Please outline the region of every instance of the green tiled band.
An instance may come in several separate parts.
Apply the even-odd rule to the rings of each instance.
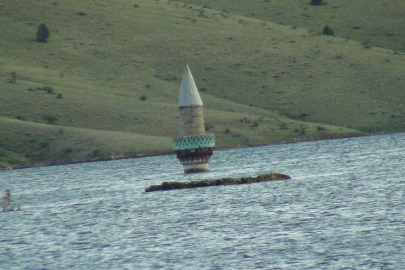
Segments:
[[[179,150],[191,149],[202,148],[211,148],[215,146],[215,138],[213,134],[206,134],[202,135],[192,135],[173,138],[173,149],[174,151]]]

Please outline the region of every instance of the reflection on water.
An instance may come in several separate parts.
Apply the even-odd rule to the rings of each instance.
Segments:
[[[312,268],[401,269],[405,264],[405,193],[404,166],[405,134],[389,135],[217,151],[210,165],[211,171],[206,173],[183,175],[183,169],[174,156],[166,156],[27,169],[0,172],[0,193],[7,189],[22,203],[22,211],[0,213],[0,269],[87,269],[155,269],[236,269],[273,268],[306,269]],[[275,171],[290,175],[293,180],[234,186],[224,186],[164,192],[142,193],[145,187],[165,181],[184,181],[254,175]]]

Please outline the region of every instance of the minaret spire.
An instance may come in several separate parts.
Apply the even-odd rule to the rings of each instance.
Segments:
[[[199,106],[203,106],[202,100],[201,99],[196,85],[194,79],[188,66],[187,58],[185,58],[185,62],[179,96],[178,103],[178,107]]]
[[[179,112],[182,129],[182,136],[180,137],[173,138],[173,149],[184,168],[184,173],[201,172],[208,171],[209,167],[208,164],[213,154],[215,143],[215,139],[213,134],[205,134],[205,129],[203,113],[203,104],[198,92],[197,88],[190,70],[188,66],[187,57],[185,57],[185,62],[179,96],[178,105]]]

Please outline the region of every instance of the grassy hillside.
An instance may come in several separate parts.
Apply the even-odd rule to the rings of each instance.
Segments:
[[[29,166],[33,164],[38,165],[63,164],[69,162],[78,162],[141,156],[145,154],[150,154],[163,153],[162,149],[170,149],[172,141],[169,138],[139,135],[127,133],[93,130],[80,128],[64,127],[5,118],[3,116],[0,120],[0,135],[1,139],[0,152],[0,168],[11,166]],[[13,152],[4,149],[10,149],[15,151]],[[8,147],[12,144],[12,148]]]
[[[405,52],[405,33],[402,28],[405,24],[405,2],[401,0],[370,0],[364,1],[342,0],[326,0],[324,5],[318,6],[308,5],[312,0],[252,0],[248,1],[242,0],[219,0],[215,1],[195,0],[185,1],[190,5],[198,5],[228,13],[235,14],[264,21],[268,21],[285,25],[293,26],[306,29],[311,33],[320,34],[324,26],[328,25],[334,30],[335,36],[347,39],[351,39],[360,43],[365,42],[372,46],[391,49],[392,50]]]
[[[216,134],[218,146],[247,145],[279,141],[338,136],[363,132],[404,130],[404,113],[403,98],[405,57],[403,53],[375,47],[352,40],[314,34],[310,26],[303,24],[280,25],[277,21],[258,19],[240,11],[245,10],[242,2],[217,1],[208,8],[198,1],[177,2],[171,1],[62,1],[18,1],[4,0],[0,6],[0,128],[0,163],[48,164],[86,160],[120,154],[127,156],[161,150],[171,151],[171,137],[178,136],[180,129],[177,108],[177,99],[185,56],[187,55],[190,67],[202,96],[207,130]],[[48,43],[35,43],[35,34],[39,23],[45,23],[52,32]],[[279,6],[285,1],[261,2],[257,5],[265,4]],[[16,83],[10,83],[12,71],[16,74]]]

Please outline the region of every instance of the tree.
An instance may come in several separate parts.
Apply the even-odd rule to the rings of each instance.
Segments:
[[[45,120],[46,124],[54,125],[57,121],[59,119],[55,116],[48,114],[45,115],[44,114],[42,118]]]
[[[310,5],[313,5],[318,6],[324,4],[323,0],[311,0]]]
[[[48,38],[49,38],[50,34],[50,32],[48,28],[47,28],[45,24],[40,24],[37,31],[36,36],[36,40],[37,42],[41,42],[46,43]]]
[[[327,24],[323,29],[323,35],[334,35],[334,32],[332,28],[330,28]]]
[[[17,75],[16,72],[11,72],[11,78],[9,79],[9,83],[14,83],[15,84],[17,79]]]

